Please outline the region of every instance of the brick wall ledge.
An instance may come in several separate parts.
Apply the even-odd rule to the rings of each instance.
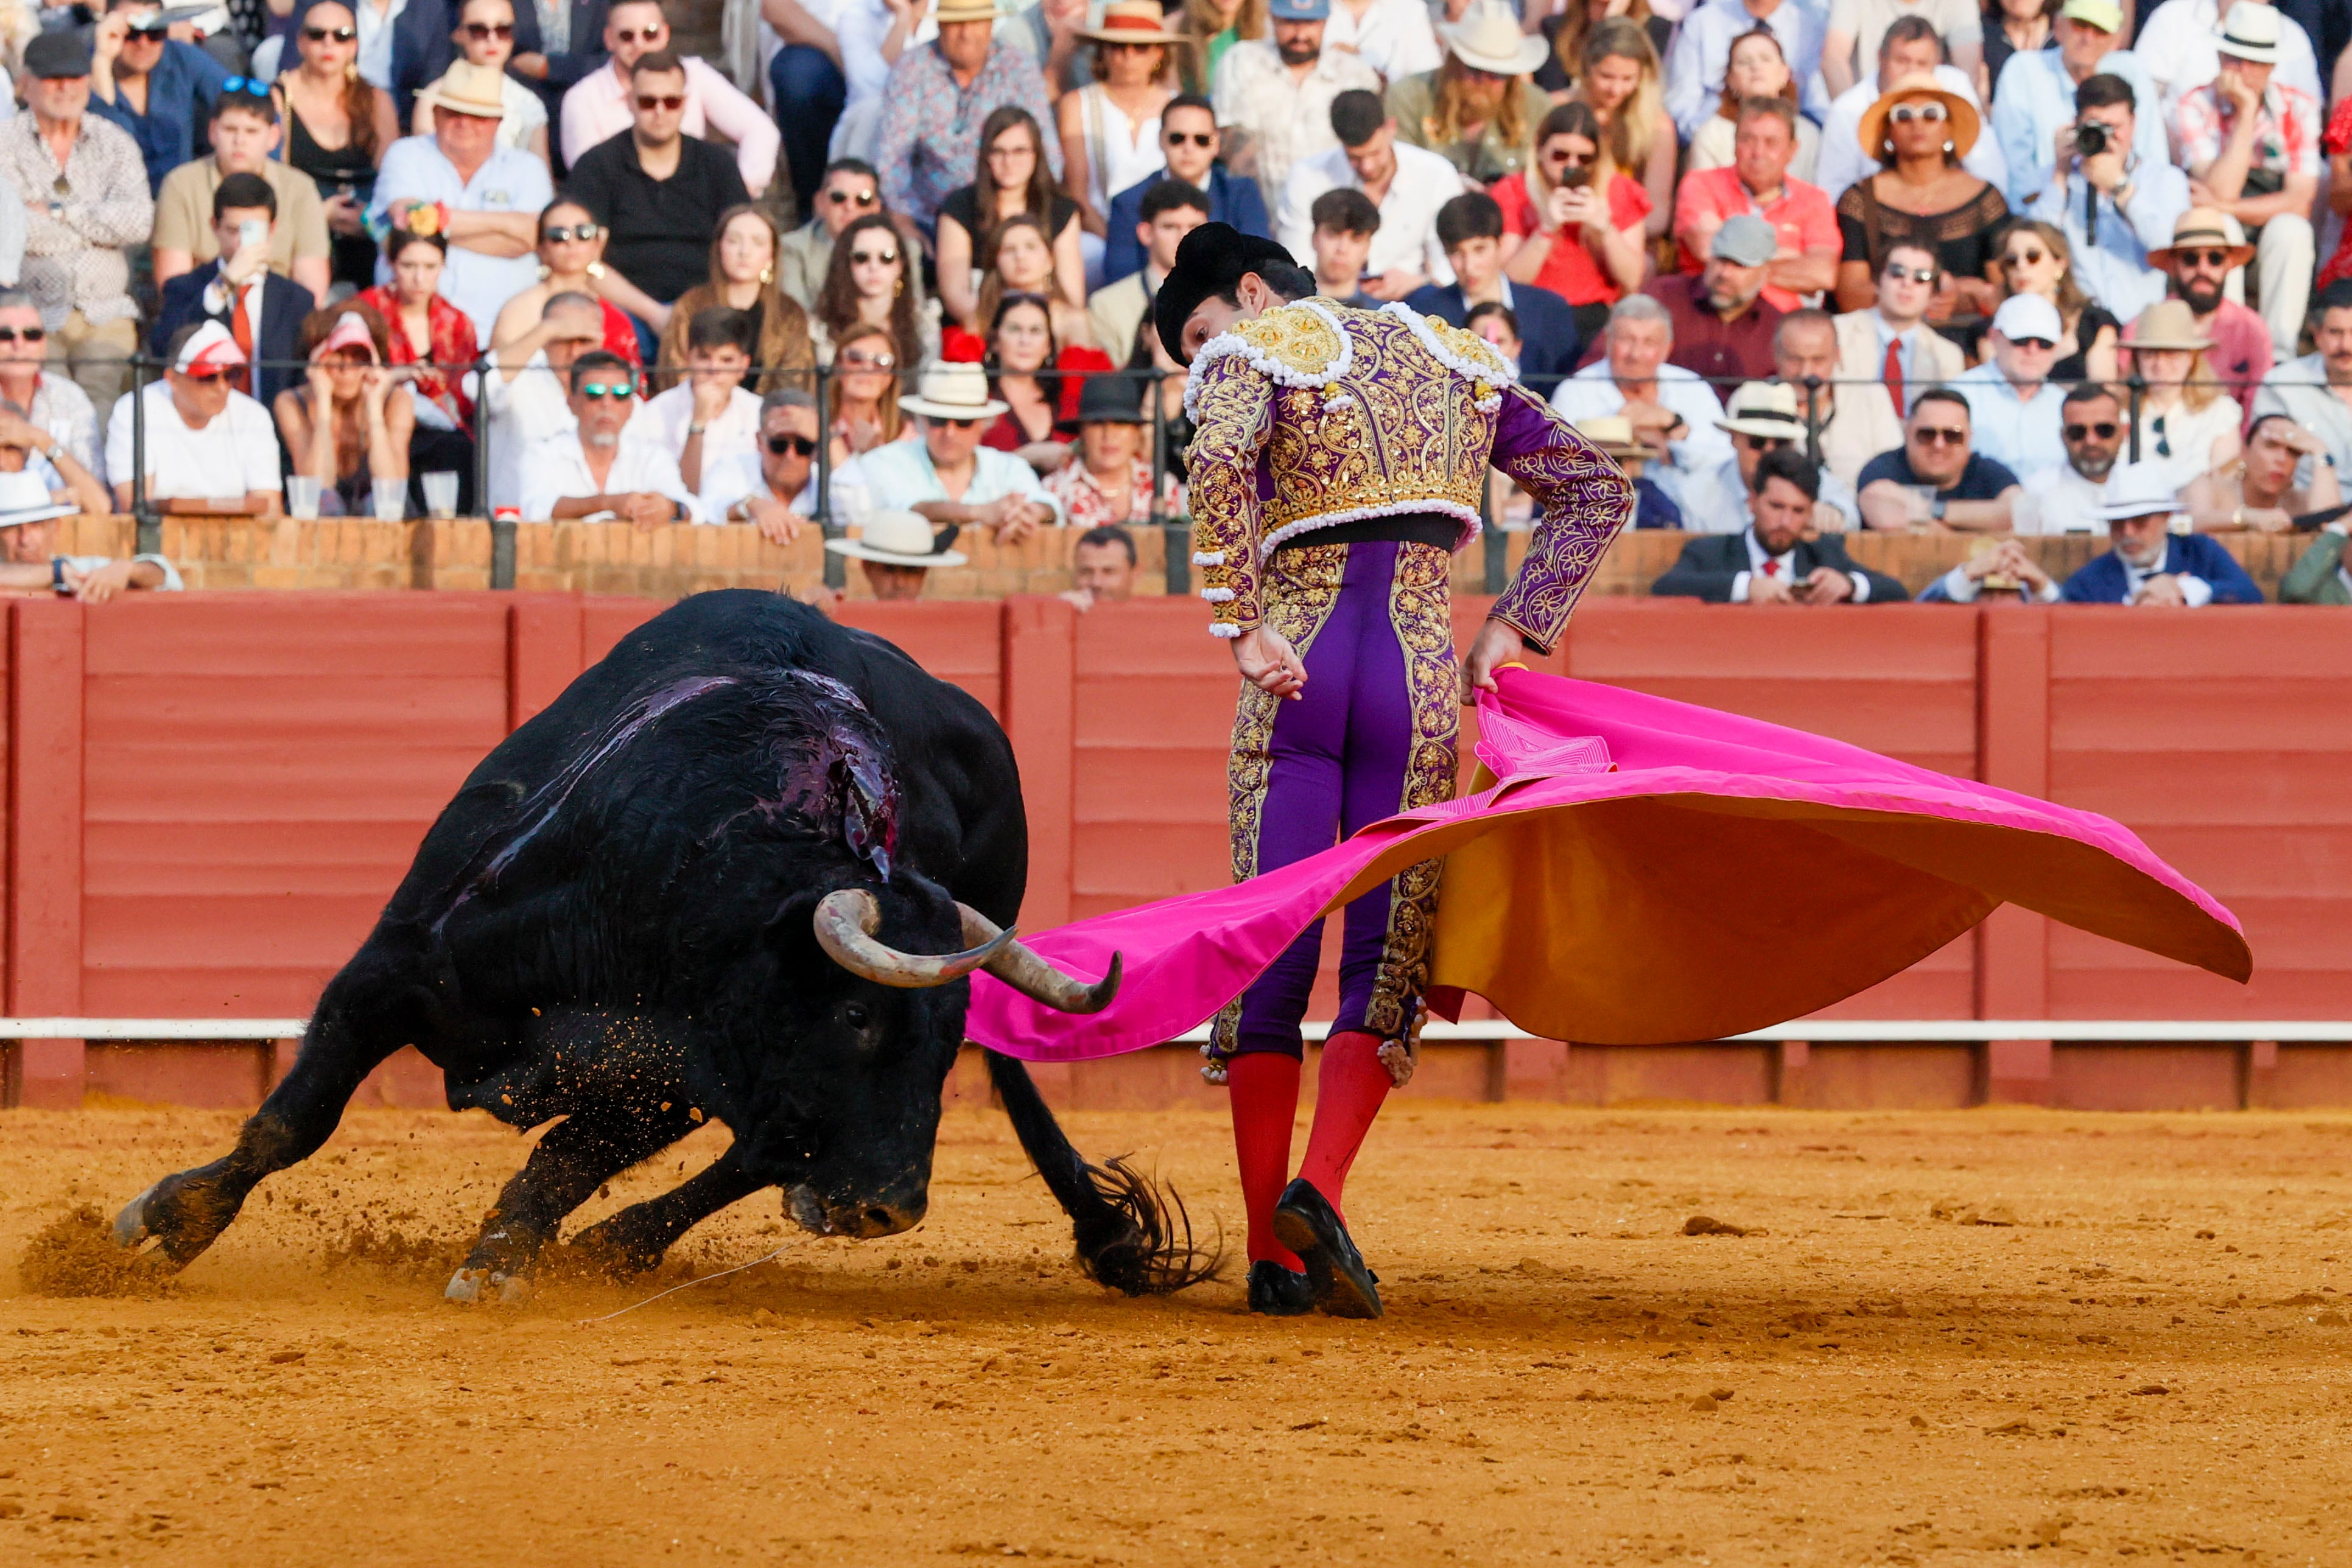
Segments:
[[[192,589],[484,590],[490,586],[491,528],[485,519],[382,523],[373,520],[176,517],[163,520],[163,547]],[[725,586],[814,591],[824,584],[824,550],[814,528],[786,547],[769,543],[751,526],[667,526],[643,531],[625,524],[565,522],[520,524],[515,543],[518,590],[628,594],[667,600]],[[962,566],[934,570],[928,596],[951,600],[992,600],[1013,594],[1059,592],[1074,585],[1069,563],[1076,530],[1048,529],[1012,546],[965,534],[955,547],[969,558]],[[1902,580],[1914,594],[1968,555],[1972,539],[1958,534],[1854,533],[1845,537],[1853,559]],[[1613,544],[1589,591],[1600,595],[1641,596],[1674,563],[1687,535],[1644,530],[1624,534]],[[2217,535],[2270,597],[2308,542],[2305,536]],[[134,524],[126,517],[60,519],[57,539],[65,551],[121,556],[133,550]],[[2107,548],[2104,537],[2077,535],[2021,541],[2044,569],[2060,580]],[[1165,594],[1165,534],[1138,528],[1138,594]],[[1484,549],[1475,544],[1455,559],[1456,592],[1483,591]],[[1506,535],[1511,567],[1523,559],[1530,535]],[[862,575],[852,567],[846,591],[853,600],[870,597]]]

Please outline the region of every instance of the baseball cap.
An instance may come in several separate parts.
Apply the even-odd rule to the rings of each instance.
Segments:
[[[184,373],[201,369],[215,369],[247,364],[247,357],[236,342],[229,329],[216,321],[208,320],[187,339],[173,369]]]
[[[1328,19],[1330,12],[1329,0],[1270,0],[1269,16],[1276,21],[1309,21]]]
[[[2006,299],[1995,313],[1992,328],[2012,341],[2023,339],[2037,339],[2055,343],[2063,337],[2063,322],[2056,307],[2043,296],[2032,293],[2018,293]]]
[[[1762,266],[1771,261],[1779,250],[1778,234],[1771,223],[1754,214],[1741,213],[1727,218],[1712,239],[1708,256],[1748,267]]]
[[[2059,14],[2063,17],[2080,22],[2111,34],[2119,33],[2123,21],[2123,15],[2117,0],[2066,0]]]

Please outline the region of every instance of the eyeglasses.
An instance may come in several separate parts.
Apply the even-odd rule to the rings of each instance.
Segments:
[[[1215,132],[1196,132],[1167,131],[1164,136],[1166,145],[1172,148],[1181,147],[1189,143],[1202,149],[1211,148],[1215,142]]]
[[[2038,249],[2028,249],[2010,254],[2003,257],[2003,265],[2008,267],[2038,266],[2047,259],[2046,253]]]
[[[636,107],[642,110],[663,110],[672,111],[679,110],[684,106],[685,99],[683,95],[662,95],[640,94],[635,97]]]
[[[503,40],[511,39],[514,34],[513,23],[476,23],[465,24],[465,31],[473,41],[486,41],[494,38]]]
[[[870,189],[854,192],[838,189],[824,192],[827,200],[834,205],[853,204],[861,207],[867,207],[876,204],[877,198],[876,192]]]
[[[616,385],[598,382],[585,383],[579,388],[579,395],[592,401],[608,398],[616,401],[625,400],[633,395],[633,383],[625,382]]]
[[[1899,124],[1912,121],[1942,122],[1948,118],[1948,112],[1941,101],[1915,104],[1899,104],[1889,112],[1889,120]]]
[[[310,26],[306,26],[302,30],[304,39],[313,43],[331,41],[339,43],[351,43],[356,38],[356,26],[346,26],[331,28]]]
[[[1915,282],[1932,287],[1938,277],[1938,270],[1932,267],[1922,268],[1907,267],[1903,264],[1889,263],[1885,269],[1885,275],[1895,283]]]
[[[782,455],[788,452],[803,457],[813,455],[818,444],[814,439],[797,435],[767,437],[765,444],[768,451],[772,455]]]
[[[2100,422],[2093,423],[2070,423],[2063,426],[2063,437],[2067,442],[2079,444],[2094,434],[2101,441],[2113,440],[2121,427],[2114,422]]]
[[[2021,349],[2053,350],[2057,345],[2053,340],[2037,337],[2021,337],[2009,340],[2012,347]]]
[[[2227,269],[2231,262],[2231,253],[2225,250],[2187,250],[2176,249],[2173,254],[2178,264],[2184,267],[2202,267]]]
[[[583,243],[592,242],[599,236],[601,230],[595,223],[590,222],[569,226],[557,225],[542,230],[541,236],[541,244],[557,244],[575,241]]]
[[[859,350],[848,350],[839,355],[840,362],[845,368],[886,371],[895,370],[896,361],[894,354]]]
[[[639,32],[625,29],[616,31],[614,35],[616,42],[624,45],[634,44],[641,39],[650,45],[663,37],[667,30],[665,25],[656,25]]]
[[[37,326],[20,329],[0,326],[0,343],[8,343],[22,340],[30,343],[38,343],[45,340],[46,332],[44,328]]]
[[[1014,157],[1033,157],[1036,154],[1034,145],[1024,142],[1007,143],[1000,140],[997,143],[987,149],[983,155],[990,160]]]
[[[1962,429],[1919,426],[1911,431],[1913,437],[1927,444],[1941,444],[1955,446],[1965,446],[1969,440],[1969,432]]]
[[[885,266],[897,265],[899,254],[894,249],[884,251],[851,251],[850,258],[853,265],[872,266]]]

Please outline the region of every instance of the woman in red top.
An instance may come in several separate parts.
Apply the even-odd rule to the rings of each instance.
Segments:
[[[1099,350],[1081,345],[1056,345],[1047,298],[1036,293],[1012,292],[996,302],[986,346],[992,394],[1011,406],[982,433],[982,444],[1022,456],[1041,475],[1053,472],[1067,461],[1072,448],[1058,426],[1075,420],[1081,390],[1088,374],[1112,369],[1110,359]],[[953,346],[942,350],[949,359],[959,357]]]
[[[2329,161],[2328,203],[2332,211],[2338,215],[2352,215],[2352,95],[2339,100],[2326,125],[2322,139],[2322,148]],[[2317,275],[2315,288],[2324,288],[2343,277],[2352,277],[2352,223],[2347,223],[2337,249]]]
[[[1641,287],[1649,271],[1643,233],[1653,203],[1642,183],[1611,166],[1598,117],[1587,104],[1572,99],[1553,109],[1538,130],[1536,160],[1530,169],[1496,183],[1490,193],[1503,211],[1506,246],[1504,270],[1511,279],[1550,289],[1572,305],[1582,341],[1597,341],[1615,301]]]
[[[459,516],[474,515],[474,402],[465,388],[465,371],[480,358],[478,331],[470,318],[436,292],[446,256],[446,212],[437,204],[414,210],[409,220],[425,231],[395,229],[386,236],[385,249],[394,275],[392,284],[372,287],[354,297],[375,310],[389,327],[384,361],[397,377],[404,374],[414,394],[415,422],[408,441],[409,476],[454,471],[460,476]],[[411,479],[413,515],[425,515],[421,486]]]

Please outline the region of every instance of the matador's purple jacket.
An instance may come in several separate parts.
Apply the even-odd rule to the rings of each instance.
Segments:
[[[1229,777],[1234,878],[1243,882],[1317,854],[1370,822],[1452,798],[1459,714],[1449,589],[1451,556],[1475,537],[1490,461],[1532,495],[1539,507],[1536,538],[1520,573],[1491,612],[1547,651],[1559,637],[1579,593],[1633,504],[1632,486],[1613,464],[1515,381],[1509,365],[1482,339],[1395,305],[1370,313],[1316,298],[1284,306],[1212,340],[1195,359],[1186,399],[1197,430],[1188,453],[1195,549],[1219,636],[1270,625],[1300,653],[1308,679],[1297,700],[1280,700],[1244,684],[1237,710]],[[1412,1069],[1414,1026],[1426,981],[1439,868],[1434,862],[1410,867],[1347,906],[1335,1029],[1373,1032],[1398,1082]],[[1297,1055],[1321,947],[1318,920],[1219,1016],[1210,1051],[1213,1076],[1223,1057],[1255,1051]]]

